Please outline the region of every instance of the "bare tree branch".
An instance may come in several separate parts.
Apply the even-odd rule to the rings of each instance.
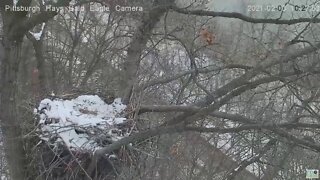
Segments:
[[[122,77],[122,81],[120,84],[123,91],[121,95],[123,97],[123,101],[126,105],[128,103],[132,94],[133,87],[137,82],[137,75],[139,68],[141,57],[142,52],[145,47],[153,29],[160,19],[168,9],[169,4],[166,6],[159,2],[156,2],[154,5],[155,7],[143,16],[141,23],[135,32],[129,47],[128,50],[128,54],[123,66],[124,73],[124,77]],[[170,0],[170,4],[174,2],[174,0]]]
[[[275,145],[276,141],[275,139],[272,139],[263,147],[257,155],[245,160],[240,163],[238,167],[231,172],[226,179],[229,180],[234,180],[237,174],[238,174],[242,171],[248,166],[253,163],[256,162],[265,154]]]
[[[170,77],[159,79],[152,80],[149,82],[141,84],[137,89],[138,90],[142,90],[155,85],[168,83],[178,79],[184,76],[189,75],[196,72],[197,70],[197,73],[208,73],[216,71],[220,71],[224,69],[241,69],[248,70],[252,68],[253,67],[242,65],[234,64],[230,64],[223,67],[218,67],[212,68],[208,67],[200,68],[196,70],[191,70],[184,72],[178,74]]]
[[[204,16],[217,17],[221,17],[237,19],[244,20],[242,21],[253,23],[259,23],[278,24],[284,24],[291,25],[295,24],[308,22],[315,23],[320,23],[320,19],[318,18],[302,18],[286,20],[278,19],[266,19],[254,18],[247,16],[244,15],[240,13],[234,12],[220,12],[201,10],[189,10],[184,8],[180,8],[172,5],[171,9],[179,13],[184,14],[191,15]]]

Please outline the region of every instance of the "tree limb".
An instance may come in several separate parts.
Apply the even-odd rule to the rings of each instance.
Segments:
[[[284,24],[291,25],[295,24],[308,22],[315,23],[320,23],[320,19],[318,18],[302,18],[286,20],[280,19],[268,19],[254,18],[247,16],[244,15],[240,13],[234,12],[219,12],[203,10],[189,10],[184,8],[180,8],[176,6],[172,6],[171,9],[179,13],[184,14],[191,15],[204,16],[217,17],[221,17],[237,19],[243,20],[243,21],[256,24],[259,23],[278,24]]]

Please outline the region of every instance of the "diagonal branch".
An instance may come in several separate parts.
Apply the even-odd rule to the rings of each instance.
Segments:
[[[238,174],[242,171],[248,166],[260,160],[261,157],[265,154],[275,145],[276,141],[275,139],[272,139],[263,147],[257,155],[245,160],[240,163],[238,167],[231,172],[226,179],[229,180],[234,180],[237,174]]]
[[[211,68],[209,66],[207,67],[200,68],[196,70],[191,70],[174,75],[174,76],[162,78],[163,79],[155,79],[145,83],[141,84],[137,89],[137,91],[139,90],[143,90],[147,88],[155,85],[168,83],[178,79],[184,76],[192,74],[196,72],[199,73],[203,73],[203,74],[212,72],[216,71],[220,71],[224,69],[240,69],[247,70],[252,69],[252,67],[244,65],[236,64],[230,64],[223,67],[219,67]]]
[[[24,30],[25,32],[30,30],[37,25],[42,23],[46,22],[51,19],[59,13],[55,11],[42,11],[42,12],[27,19],[19,25],[23,32]]]
[[[254,18],[244,15],[240,13],[232,12],[219,12],[203,10],[189,10],[184,8],[180,8],[172,5],[171,9],[179,13],[184,14],[191,15],[204,16],[217,17],[221,17],[237,19],[243,20],[243,21],[251,23],[259,23],[278,24],[284,24],[291,25],[295,24],[308,22],[313,23],[320,23],[320,19],[318,18],[302,18],[285,20],[281,19],[268,19]]]

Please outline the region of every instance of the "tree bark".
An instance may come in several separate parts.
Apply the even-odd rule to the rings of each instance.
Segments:
[[[22,38],[23,36],[17,33],[12,37],[12,30],[14,22],[21,23],[24,19],[23,12],[16,14],[9,12],[4,11],[3,7],[4,3],[0,5],[3,24],[3,28],[4,36],[2,40],[2,44],[4,53],[1,65],[1,77],[0,82],[2,85],[1,89],[0,108],[0,117],[1,129],[3,133],[4,145],[5,152],[11,177],[14,180],[21,180],[25,179],[25,170],[27,165],[25,161],[25,155],[23,147],[23,141],[21,137],[22,132],[19,120],[19,112],[17,106],[17,99],[18,83],[17,85],[20,56],[20,51]],[[5,2],[10,4],[11,2]]]
[[[29,34],[27,34],[28,39],[32,42],[34,51],[35,51],[35,55],[37,64],[37,69],[39,73],[38,79],[38,83],[36,86],[40,87],[39,88],[35,90],[39,91],[36,93],[40,96],[36,98],[39,100],[44,94],[48,93],[48,88],[46,72],[45,59],[44,54],[43,43],[43,39],[44,35],[42,35],[40,39],[40,40],[35,39],[33,35]],[[45,31],[44,29],[43,31]],[[42,33],[44,34],[44,32]]]
[[[1,129],[3,133],[5,153],[9,165],[9,169],[11,176],[13,180],[21,180],[26,179],[24,170],[26,169],[27,164],[25,160],[25,155],[23,147],[23,143],[22,134],[19,118],[19,111],[17,107],[17,95],[18,87],[17,82],[19,62],[20,60],[19,56],[20,52],[20,43],[11,44],[9,43],[5,43],[5,57],[3,60],[1,70],[1,81],[2,87],[1,92],[0,111],[1,125]]]
[[[0,93],[0,118],[1,128],[3,135],[5,153],[9,167],[10,175],[12,180],[24,180],[28,179],[26,170],[28,165],[26,161],[26,155],[22,135],[22,120],[27,120],[19,117],[18,100],[18,82],[19,64],[21,60],[21,47],[23,40],[23,38],[27,32],[35,26],[39,24],[47,21],[56,15],[58,12],[45,11],[31,17],[27,17],[28,12],[24,11],[14,12],[5,10],[5,6],[8,5],[12,6],[13,1],[11,0],[0,1],[0,11],[3,24],[2,28],[3,30],[3,38],[0,43],[3,47],[4,54],[1,61],[0,76],[0,82],[1,86]],[[17,6],[29,7],[31,3],[31,0],[19,0]]]

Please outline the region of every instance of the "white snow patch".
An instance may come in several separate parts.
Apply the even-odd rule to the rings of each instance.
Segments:
[[[89,42],[89,38],[86,36],[85,35],[82,39],[83,44],[84,43],[88,43]]]
[[[204,161],[202,161],[202,160],[198,158],[196,161],[196,162],[199,166],[204,167],[205,165]]]
[[[109,155],[108,156],[107,154],[108,158],[113,159],[117,159],[117,156],[113,154]]]
[[[40,40],[44,30],[45,24],[46,23],[43,23],[41,28],[40,32],[36,33],[30,32],[34,37],[35,39],[39,41]]]
[[[13,6],[16,6],[19,0],[13,0]]]
[[[115,99],[112,104],[106,104],[101,98],[96,95],[83,95],[74,99],[68,100],[57,99],[53,100],[49,99],[44,99],[40,102],[39,106],[35,111],[40,119],[39,123],[41,132],[40,138],[45,141],[49,141],[52,139],[57,138],[54,143],[58,143],[62,141],[68,148],[79,148],[89,150],[95,150],[100,148],[101,146],[95,139],[102,131],[114,141],[121,139],[124,135],[118,132],[122,130],[117,129],[116,125],[126,122],[126,118],[121,117],[121,112],[127,107],[122,104],[120,98]]]

